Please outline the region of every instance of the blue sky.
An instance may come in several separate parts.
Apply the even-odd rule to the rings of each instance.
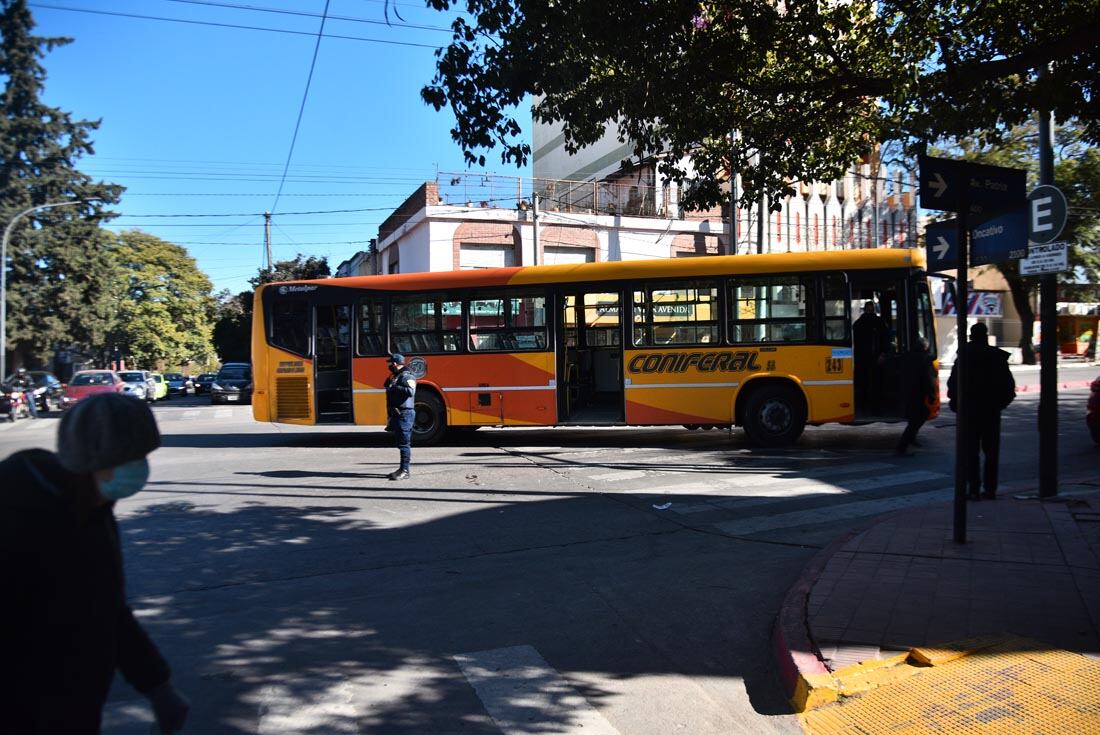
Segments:
[[[273,256],[277,261],[301,253],[328,257],[331,267],[365,247],[387,215],[423,182],[436,179],[437,172],[467,171],[461,152],[448,135],[454,118],[448,109],[437,113],[420,100],[419,89],[434,76],[434,47],[449,41],[449,18],[412,1],[389,3],[390,26],[385,25],[384,0],[331,0],[306,102],[302,105],[326,0],[31,0],[37,35],[73,37],[74,43],[51,52],[43,61],[48,73],[44,100],[81,118],[103,120],[94,137],[96,153],[77,164],[86,174],[127,187],[111,229],[138,228],[186,247],[219,289],[244,290],[263,262],[263,211],[273,210]],[[486,152],[487,173],[529,177],[531,170],[502,165],[497,150]],[[303,35],[199,24],[195,22],[299,31]],[[285,182],[283,175],[301,108],[301,119]],[[530,114],[526,108],[517,117],[529,138]],[[332,37],[352,36],[376,41]]]

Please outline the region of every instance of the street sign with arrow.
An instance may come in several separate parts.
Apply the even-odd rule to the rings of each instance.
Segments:
[[[930,223],[926,228],[926,247],[928,268],[929,272],[939,272],[957,267],[957,221],[953,219],[945,221]]]

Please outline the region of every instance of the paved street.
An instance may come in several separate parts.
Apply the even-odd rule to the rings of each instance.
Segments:
[[[174,666],[176,683],[193,701],[191,733],[620,733],[624,735],[800,732],[774,673],[768,642],[774,617],[787,590],[818,549],[884,512],[950,498],[954,417],[950,412],[925,427],[919,452],[900,458],[892,453],[901,425],[809,428],[796,450],[763,452],[749,449],[741,432],[664,429],[488,429],[465,433],[449,445],[414,451],[414,476],[404,483],[387,482],[398,453],[379,429],[296,428],[255,424],[247,406],[214,407],[194,397],[156,406],[165,446],[152,455],[153,475],[148,490],[119,505],[132,603]],[[1006,482],[1036,476],[1036,394],[1021,394],[1005,415],[1002,472]],[[1060,394],[1062,475],[1094,474],[1096,453],[1083,424],[1085,390]],[[121,683],[111,697],[105,733],[147,733],[150,718],[143,700]],[[0,427],[0,452],[53,444],[55,417]]]

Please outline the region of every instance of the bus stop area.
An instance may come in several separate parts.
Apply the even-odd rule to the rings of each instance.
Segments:
[[[836,540],[813,559],[787,594],[773,632],[773,647],[782,681],[806,732],[817,735],[891,732],[1016,733],[1100,732],[1100,477],[1060,477],[1058,496],[1040,501],[1034,481],[1002,485],[996,500],[968,503],[967,544],[954,543],[952,503],[901,510]]]

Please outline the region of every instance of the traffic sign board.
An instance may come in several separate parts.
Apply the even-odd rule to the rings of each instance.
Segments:
[[[948,220],[940,222],[929,223],[926,227],[926,247],[928,270],[933,273],[958,267],[957,234],[957,220]]]
[[[978,220],[970,220],[971,230],[970,265],[981,265],[1006,261],[1026,257],[1028,253],[1027,244],[1027,226],[1025,210],[1023,208]]]
[[[1028,257],[1020,260],[1020,275],[1037,275],[1064,271],[1068,269],[1068,247],[1066,242],[1056,242],[1043,244],[1032,244],[1029,249]]]
[[[1049,185],[1040,185],[1030,192],[1027,197],[1029,208],[1029,240],[1033,243],[1043,244],[1052,242],[1059,236],[1066,223],[1067,213],[1067,205],[1064,195],[1057,187]]]
[[[1025,170],[992,166],[964,161],[926,156],[920,156],[919,161],[919,181],[920,203],[923,208],[958,212],[966,204],[978,204],[994,210],[1009,211],[1023,206],[1026,192],[1026,174]]]

